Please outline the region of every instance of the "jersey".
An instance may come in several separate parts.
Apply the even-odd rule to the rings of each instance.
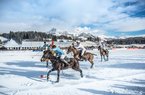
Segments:
[[[56,56],[60,56],[65,54],[64,53],[63,50],[58,47],[57,47],[53,49],[52,49],[56,54]]]

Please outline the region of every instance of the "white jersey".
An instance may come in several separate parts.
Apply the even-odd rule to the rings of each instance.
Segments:
[[[81,44],[80,44],[76,46],[77,49],[82,50],[86,50],[84,46]]]
[[[99,46],[101,46],[101,48],[106,49],[107,49],[106,44],[105,42],[99,42]]]

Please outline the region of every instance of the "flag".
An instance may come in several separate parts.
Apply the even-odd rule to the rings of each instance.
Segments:
[[[54,40],[52,38],[51,47],[51,49],[54,44]]]

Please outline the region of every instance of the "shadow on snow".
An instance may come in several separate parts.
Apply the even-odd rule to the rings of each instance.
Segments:
[[[122,89],[127,90],[133,91],[139,95],[145,95],[145,80],[136,79],[134,80],[130,82],[128,82],[136,85],[131,85],[127,84],[129,85],[123,84],[116,84],[111,87],[113,87]]]
[[[129,69],[134,69],[141,70],[145,70],[145,63],[124,63],[120,64],[116,64],[108,65],[107,63],[106,67],[104,64],[104,67],[111,68],[116,68]]]
[[[91,93],[92,94],[107,95],[129,95],[127,94],[122,94],[114,92],[103,91],[99,90],[89,89],[79,88],[79,90]]]
[[[45,66],[45,63],[34,61],[19,61],[15,62],[10,62],[4,63],[10,67],[0,67],[0,74],[2,75],[6,74],[10,74],[14,75],[23,76],[36,81],[40,81],[40,75],[46,75],[48,71]],[[65,71],[64,69],[63,71],[61,71],[62,73],[59,73],[62,74],[60,77],[66,79],[75,79],[75,80],[79,79],[78,77],[73,74],[69,74],[63,73]],[[55,71],[50,74],[56,76],[57,72],[56,74],[56,71]],[[47,68],[50,69],[51,69],[51,67]],[[14,67],[16,68],[11,68]],[[42,70],[45,69],[47,70]],[[50,63],[49,65],[51,65]]]

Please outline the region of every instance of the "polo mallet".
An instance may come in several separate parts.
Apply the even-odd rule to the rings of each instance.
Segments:
[[[31,57],[33,58],[39,54],[41,52],[39,52],[34,55]]]

